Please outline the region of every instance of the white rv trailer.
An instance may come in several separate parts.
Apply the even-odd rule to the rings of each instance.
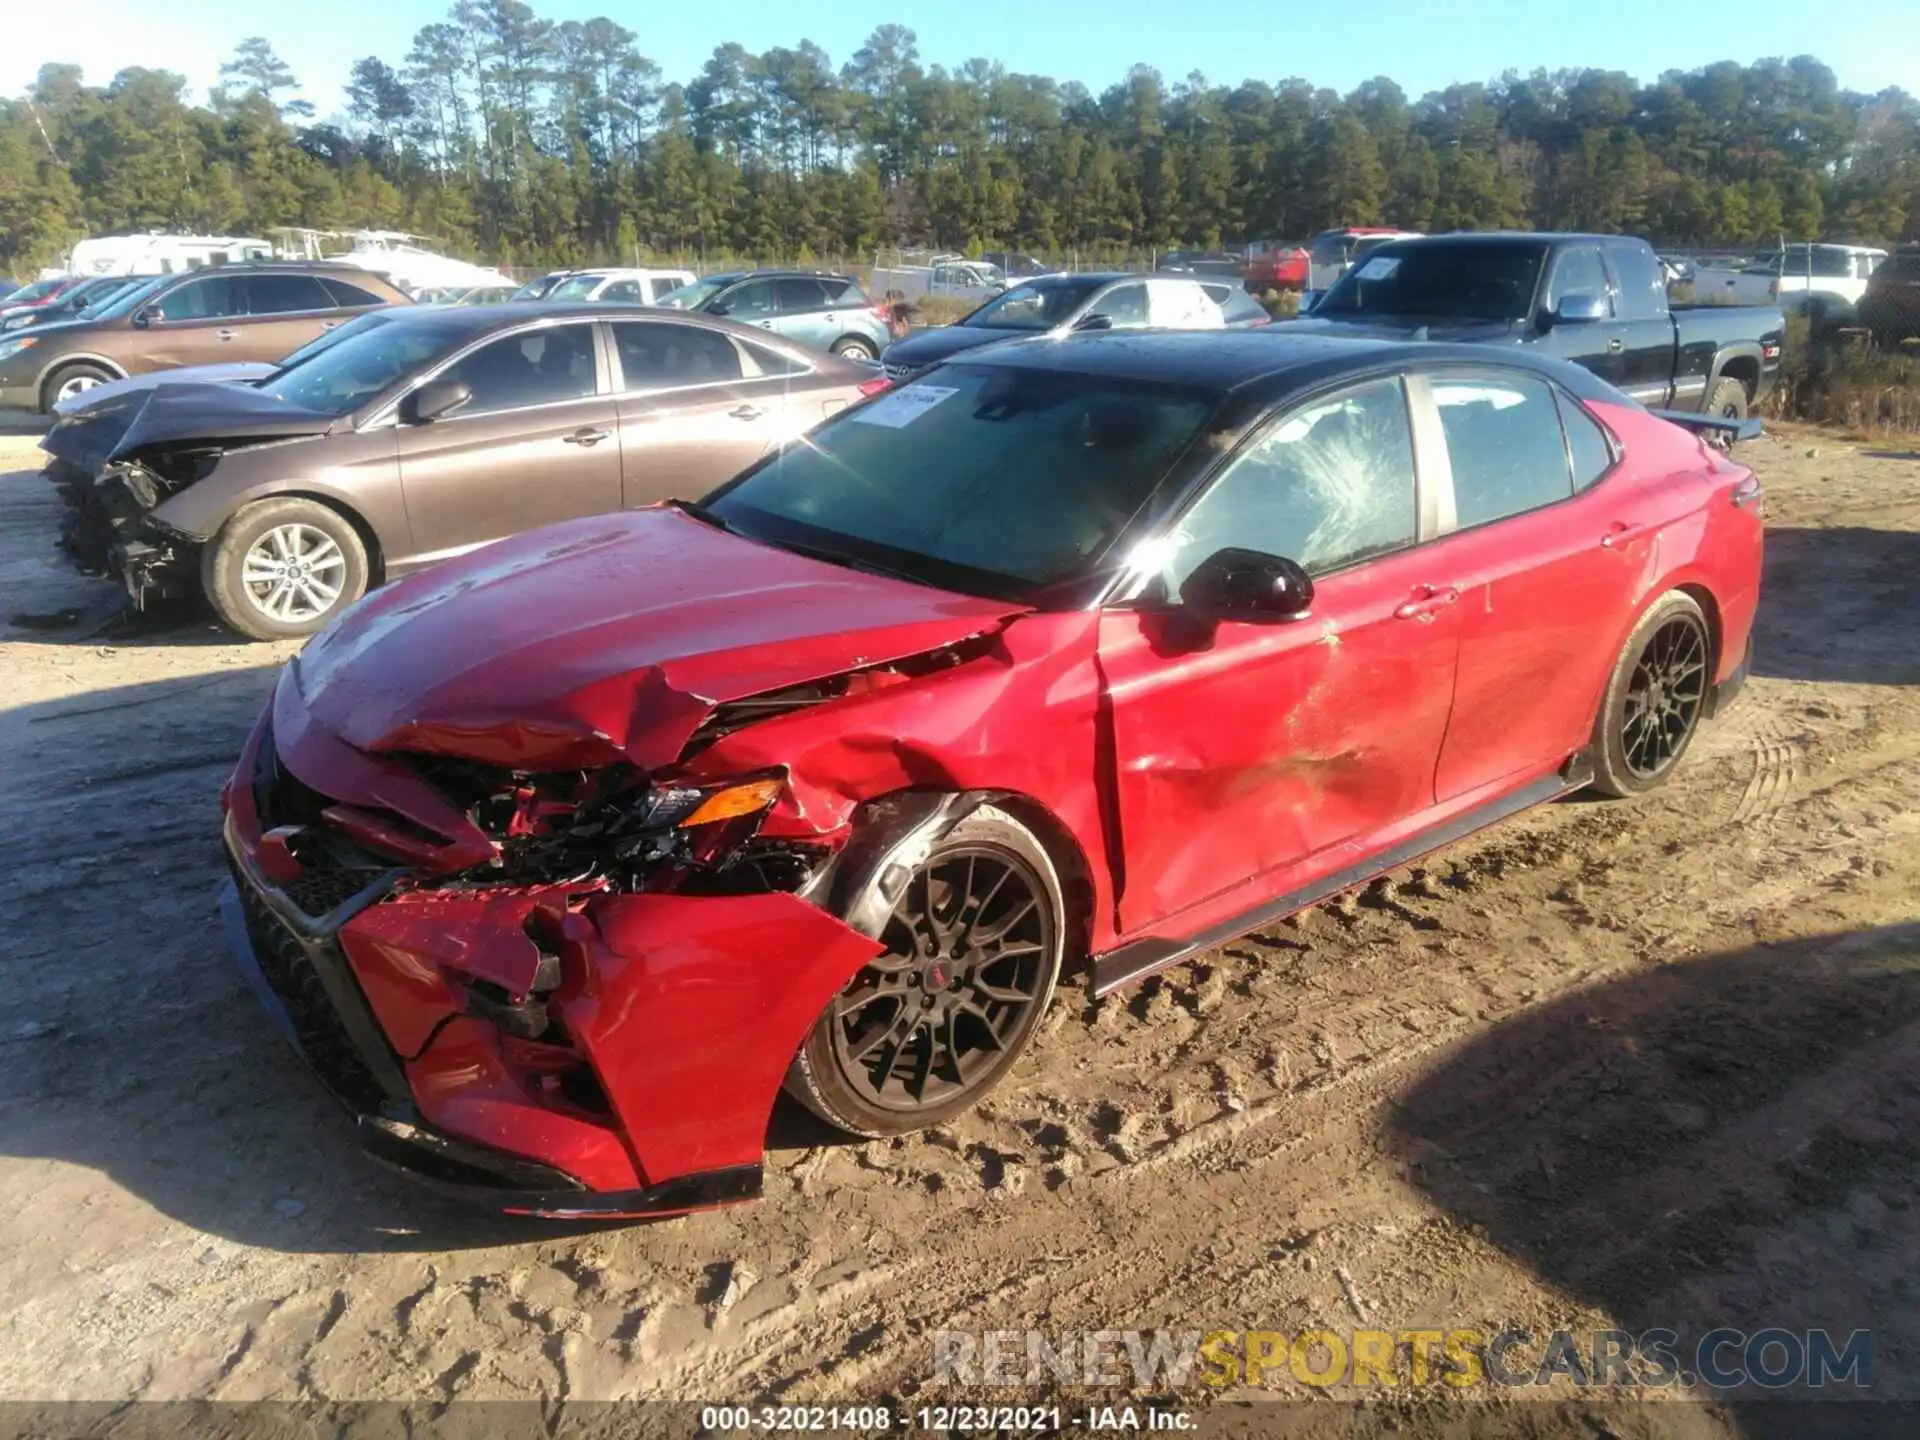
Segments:
[[[88,276],[165,274],[212,265],[273,258],[273,248],[267,240],[250,237],[178,235],[158,232],[87,239],[76,243],[65,259],[65,273]]]

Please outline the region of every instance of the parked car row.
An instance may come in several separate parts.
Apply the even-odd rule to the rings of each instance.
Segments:
[[[999,295],[955,324],[889,343],[885,316],[848,277],[805,271],[727,273],[657,289],[684,274],[584,271],[558,277],[544,303],[409,305],[399,293],[371,294],[365,271],[266,263],[132,283],[80,321],[0,341],[0,399],[35,400],[56,412],[48,471],[71,503],[62,543],[83,570],[114,576],[137,602],[202,594],[231,629],[263,639],[314,632],[379,581],[549,521],[701,495],[867,390],[906,382],[965,353],[1011,339],[1111,331],[1256,329],[1270,317],[1233,279],[1117,272],[1040,276]],[[1647,404],[1743,418],[1773,384],[1782,330],[1778,310],[1668,310],[1656,263],[1643,243],[1610,237],[1480,236],[1383,241],[1293,331],[1519,344],[1571,358]],[[642,283],[655,303],[642,319],[620,285]]]

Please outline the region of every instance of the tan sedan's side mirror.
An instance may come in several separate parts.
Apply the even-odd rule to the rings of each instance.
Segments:
[[[473,399],[469,385],[459,381],[437,380],[424,385],[407,397],[401,407],[402,418],[409,424],[424,424],[449,416]]]

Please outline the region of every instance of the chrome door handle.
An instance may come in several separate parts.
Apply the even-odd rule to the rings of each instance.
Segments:
[[[1433,615],[1458,601],[1459,595],[1457,588],[1446,586],[1416,586],[1416,594],[1400,605],[1394,612],[1395,618],[1430,620]]]
[[[565,443],[590,447],[610,437],[610,430],[587,427],[583,427],[564,437]]]
[[[216,338],[222,341],[229,341],[235,338],[237,332],[230,328],[223,328],[215,332]]]
[[[344,322],[336,320],[334,321],[323,322],[322,329],[325,331],[329,331],[337,327]]]
[[[761,328],[765,328],[770,330],[774,327],[774,322],[770,320],[762,320],[757,322]]]
[[[743,421],[751,421],[762,417],[766,412],[763,408],[748,404],[743,404],[728,412],[731,418]]]
[[[1624,343],[1623,339],[1617,337],[1609,340],[1608,345],[1608,349],[1609,353],[1620,353],[1624,348]]]

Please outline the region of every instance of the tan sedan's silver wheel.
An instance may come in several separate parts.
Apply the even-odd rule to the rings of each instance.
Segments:
[[[307,524],[291,523],[273,527],[256,540],[243,558],[242,583],[247,600],[269,621],[280,624],[300,624],[321,618],[339,602],[346,576],[346,559],[339,545],[323,531]]]
[[[317,502],[301,499],[260,501],[237,512],[202,556],[202,582],[210,601],[226,625],[255,639],[278,639],[314,633],[366,590],[370,569],[365,545],[352,523],[341,513]]]

